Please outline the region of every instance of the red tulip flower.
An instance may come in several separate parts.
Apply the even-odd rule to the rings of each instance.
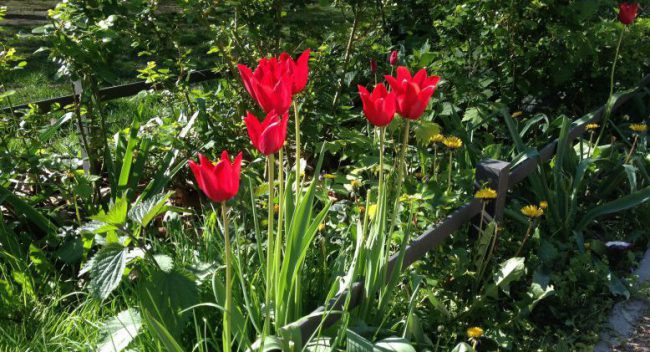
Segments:
[[[375,59],[370,59],[370,69],[373,74],[376,73],[377,69],[377,63]]]
[[[415,120],[420,118],[426,108],[431,97],[435,91],[440,79],[440,76],[428,76],[425,68],[416,73],[416,75],[412,77],[408,69],[403,66],[397,67],[397,77],[386,75],[385,77],[396,95],[397,111],[402,117]]]
[[[398,52],[397,50],[393,50],[390,55],[389,58],[389,62],[391,66],[396,66],[398,61]]]
[[[359,92],[363,105],[363,110],[366,117],[373,125],[380,127],[390,124],[394,117],[396,110],[396,98],[393,92],[389,93],[383,83],[379,83],[375,88],[373,92],[369,93],[367,89],[360,85],[358,86]]]
[[[189,165],[196,179],[199,188],[214,202],[224,202],[234,197],[237,193],[239,188],[242,157],[242,152],[238,154],[233,163],[231,163],[227,151],[222,152],[221,160],[215,164],[202,154],[199,154],[199,165],[192,160],[189,161]]]
[[[240,64],[238,66],[239,72],[245,87],[248,92],[264,111],[268,113],[274,111],[283,113],[289,110],[292,100],[292,89],[293,81],[291,77],[286,75],[278,77],[272,77],[268,68],[257,68],[254,73],[246,65]]]
[[[286,133],[288,121],[288,112],[283,113],[281,118],[277,113],[272,112],[267,115],[263,122],[259,122],[258,118],[248,111],[247,115],[244,119],[251,142],[261,153],[268,156],[277,152],[281,149],[284,144],[286,137]]]
[[[635,2],[631,3],[624,2],[619,4],[619,19],[623,24],[628,25],[632,24],[637,16],[638,8],[638,3]]]
[[[253,71],[245,65],[241,64],[238,65],[239,72],[245,87],[248,92],[258,103],[267,114],[274,110],[280,114],[288,111],[291,104],[292,95],[298,93],[304,89],[308,80],[308,63],[310,55],[310,49],[306,49],[295,62],[288,53],[282,53],[279,58],[263,58],[259,60],[257,68]]]

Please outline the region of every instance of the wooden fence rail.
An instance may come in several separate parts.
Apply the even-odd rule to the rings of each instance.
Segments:
[[[512,188],[525,179],[536,170],[538,165],[553,159],[559,141],[555,140],[543,147],[537,156],[529,156],[515,165],[507,162],[492,160],[485,160],[479,163],[476,168],[476,179],[480,182],[486,182],[497,191],[498,196],[490,208],[486,208],[487,216],[498,219],[502,216],[508,189]],[[422,258],[439,244],[462,226],[474,220],[482,212],[482,202],[477,199],[473,199],[460,207],[440,222],[415,239],[407,248],[403,261],[399,266],[403,270]],[[324,306],[318,308],[306,316],[284,327],[283,330],[299,331],[304,346],[318,330],[326,328],[334,324],[341,318],[346,299],[350,299],[347,308],[351,310],[359,305],[363,298],[363,281],[358,281],[351,285],[350,291],[345,290],[334,297]],[[582,135],[587,124],[601,120],[605,111],[605,105],[574,123],[568,135],[569,140],[573,140]],[[613,112],[637,93],[647,89],[650,85],[650,74],[642,80],[637,89],[620,97],[612,108]],[[388,265],[389,278],[392,272],[398,265],[399,258],[397,253],[390,258]]]

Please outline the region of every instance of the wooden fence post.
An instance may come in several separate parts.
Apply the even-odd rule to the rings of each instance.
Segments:
[[[487,159],[478,163],[476,167],[476,175],[477,189],[481,188],[484,186],[494,189],[497,193],[497,198],[487,204],[486,211],[488,217],[488,221],[495,220],[500,220],[503,216],[509,184],[510,163],[503,161]]]

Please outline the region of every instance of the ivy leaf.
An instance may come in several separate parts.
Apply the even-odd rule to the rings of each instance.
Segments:
[[[90,288],[91,294],[104,301],[119,284],[122,278],[123,273],[126,267],[128,250],[121,245],[116,243],[112,243],[101,249],[97,253],[88,264],[93,266],[89,269],[91,277]]]
[[[103,324],[102,329],[103,340],[97,347],[97,352],[119,352],[126,348],[129,344],[138,334],[142,325],[142,321],[139,312],[132,308],[121,312],[116,316],[111,318]]]

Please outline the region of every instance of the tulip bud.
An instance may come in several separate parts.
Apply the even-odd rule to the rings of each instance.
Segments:
[[[635,2],[631,3],[625,2],[619,3],[619,13],[618,17],[620,22],[626,25],[632,24],[637,16],[638,8],[638,3]]]
[[[370,69],[373,74],[376,73],[377,69],[377,63],[375,59],[373,58],[374,59],[370,59]]]
[[[397,50],[393,50],[390,55],[389,60],[390,65],[392,66],[396,66],[398,61],[398,52]]]

